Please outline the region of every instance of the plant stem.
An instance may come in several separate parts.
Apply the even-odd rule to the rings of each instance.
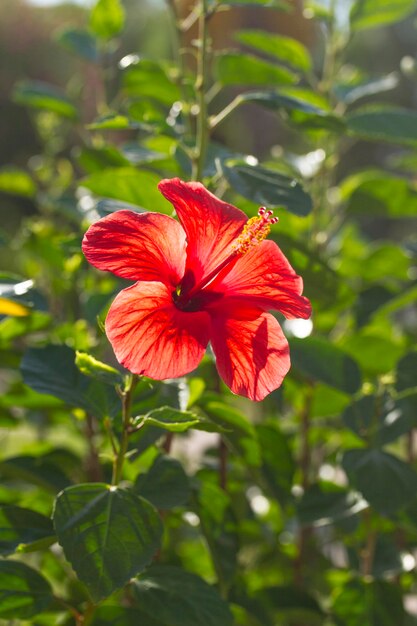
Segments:
[[[112,484],[116,485],[120,482],[126,453],[128,448],[129,431],[131,416],[131,407],[133,391],[139,378],[135,375],[131,375],[130,379],[125,389],[122,394],[122,433],[120,445],[117,455],[115,456],[113,470]]]
[[[195,151],[192,167],[192,180],[201,181],[205,162],[209,128],[207,114],[206,94],[207,88],[208,66],[208,9],[207,4],[208,0],[201,0],[200,5],[199,28],[199,43],[197,65],[197,75],[195,87],[197,95],[198,110],[197,123],[197,131]]]

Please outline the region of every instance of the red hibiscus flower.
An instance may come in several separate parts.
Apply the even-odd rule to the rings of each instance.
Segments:
[[[106,319],[106,332],[119,362],[132,372],[159,380],[183,376],[196,368],[203,356],[209,340],[213,349],[219,374],[233,392],[259,401],[280,385],[290,366],[288,343],[277,321],[267,310],[278,310],[288,318],[309,318],[311,311],[310,302],[302,294],[302,281],[274,241],[264,240],[276,218],[271,217],[272,212],[261,208],[258,217],[248,219],[242,211],[218,199],[201,184],[173,179],[160,181],[159,190],[173,205],[179,220],[157,213],[136,213],[126,210],[120,210],[98,221],[89,228],[83,240],[83,251],[89,262],[97,268],[136,282],[119,293],[111,306]]]

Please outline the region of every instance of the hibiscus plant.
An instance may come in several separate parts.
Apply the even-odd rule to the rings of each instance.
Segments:
[[[416,626],[417,481],[415,428],[417,423],[416,184],[417,113],[414,107],[416,0],[304,0],[212,0],[144,2],[96,0],[80,12],[78,24],[64,23],[53,34],[49,64],[62,53],[65,62],[49,84],[47,71],[16,81],[9,97],[36,136],[37,154],[19,153],[0,173],[5,227],[0,233],[1,456],[0,461],[0,623],[45,626]]]

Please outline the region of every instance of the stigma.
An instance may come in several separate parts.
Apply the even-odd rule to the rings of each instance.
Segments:
[[[258,215],[249,219],[245,225],[241,233],[233,245],[233,249],[235,253],[242,255],[249,251],[252,248],[257,245],[267,237],[271,229],[271,225],[278,222],[280,218],[273,216],[273,210],[268,210],[264,207],[260,207],[258,211]]]

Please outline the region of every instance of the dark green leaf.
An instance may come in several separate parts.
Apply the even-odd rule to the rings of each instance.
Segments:
[[[95,600],[101,599],[108,596],[116,589],[121,587],[147,566],[160,546],[162,526],[158,513],[149,502],[129,491],[113,486],[96,483],[91,483],[68,488],[59,495],[56,501],[53,517],[58,540],[64,550],[65,555],[81,580],[86,584]]]
[[[398,363],[397,366],[396,389],[400,392],[412,388],[417,388],[417,351],[407,353]]]
[[[311,59],[308,51],[303,44],[293,38],[274,34],[259,30],[247,30],[238,32],[235,36],[237,40],[245,45],[275,58],[295,68],[305,72],[311,70]]]
[[[375,510],[383,514],[391,514],[406,506],[415,495],[417,488],[417,474],[409,465],[392,455],[377,449],[352,449],[344,453],[342,464],[352,486],[358,490]]]
[[[387,25],[403,19],[417,9],[415,0],[355,0],[350,13],[350,22],[352,30],[356,30],[374,28]]]
[[[15,85],[13,93],[13,99],[16,103],[36,109],[46,110],[57,114],[67,118],[75,119],[79,116],[76,108],[65,95],[56,87],[52,85],[38,81],[21,81]]]
[[[262,167],[236,164],[237,165],[228,165],[222,164],[222,169],[225,177],[232,187],[241,195],[245,198],[253,202],[273,208],[285,206],[291,213],[303,216],[308,215],[312,207],[312,202],[310,196],[306,193],[298,182],[273,170],[270,170]]]
[[[271,424],[266,424],[262,425],[258,425],[256,429],[262,457],[262,463],[261,468],[263,477],[270,492],[279,502],[285,502],[289,499],[295,471],[295,464],[293,456],[288,440],[280,430],[277,425]]]
[[[50,519],[32,510],[15,506],[0,506],[0,554],[5,555],[13,553],[20,547],[22,548],[43,539],[54,537],[54,530]]]
[[[270,605],[278,614],[295,619],[308,620],[308,624],[320,624],[324,614],[318,602],[307,592],[296,587],[284,586],[275,586],[261,589],[256,594],[256,598],[261,600],[266,605]]]
[[[332,484],[323,483],[313,485],[306,490],[297,504],[297,513],[300,523],[307,525],[322,526],[328,525],[356,514],[367,506],[365,502],[360,500],[351,492]]]
[[[3,477],[25,481],[30,484],[34,484],[55,493],[68,486],[71,482],[67,475],[60,467],[60,459],[55,458],[57,450],[53,452],[39,456],[26,455],[10,457],[0,462],[0,473]],[[69,455],[73,463],[78,462],[78,458],[66,451],[63,453]]]
[[[355,393],[359,388],[361,384],[361,375],[357,363],[342,350],[323,339],[315,337],[309,337],[305,339],[292,339],[290,342],[290,348],[293,367],[301,372],[313,380],[318,380],[347,393]]]
[[[191,492],[189,480],[180,462],[167,456],[159,456],[155,461],[147,473],[141,474],[137,477],[135,484],[135,491],[140,495],[150,501],[156,508],[165,510],[186,504],[190,497]]]
[[[417,143],[417,112],[405,109],[379,108],[367,108],[356,111],[346,117],[347,128],[350,133],[366,139],[391,142],[403,145],[410,145],[415,146]]]
[[[393,582],[361,580],[349,580],[347,584],[338,589],[333,598],[332,611],[335,617],[337,626],[399,626],[403,624],[404,611],[401,591],[399,586]]]
[[[291,71],[258,58],[254,56],[246,55],[237,52],[235,53],[224,53],[218,56],[216,62],[215,72],[217,80],[224,85],[268,85],[291,84],[297,81],[297,77]]]
[[[125,14],[121,0],[98,0],[91,11],[90,18],[90,27],[93,33],[98,37],[104,39],[110,39],[120,33],[124,26]]]
[[[87,188],[98,196],[119,200],[130,203],[148,210],[161,212],[170,215],[173,211],[173,207],[162,195],[157,188],[160,177],[152,173],[138,170],[132,167],[123,167],[117,168],[106,169],[100,172],[96,172],[81,181],[81,185]]]
[[[56,36],[58,42],[69,51],[76,54],[89,61],[95,62],[99,59],[99,55],[95,38],[86,30],[69,27],[65,27],[60,29]]]
[[[52,591],[50,586],[46,579],[33,569],[20,562],[2,560],[0,563],[0,618],[13,620],[18,619],[28,619],[36,616],[48,608],[52,601]]]
[[[142,611],[165,626],[232,626],[233,620],[227,603],[220,596],[214,588],[210,586],[202,579],[194,574],[189,573],[179,568],[167,566],[154,566],[132,584],[132,591]]]
[[[104,417],[108,415],[115,415],[120,408],[120,400],[115,391],[108,386],[85,376],[80,372],[75,363],[75,352],[67,346],[50,345],[43,348],[31,348],[25,353],[21,366],[24,382],[36,391],[57,397],[70,405],[82,408],[96,416]]]
[[[35,197],[36,191],[36,186],[32,178],[24,170],[16,168],[8,168],[10,167],[0,169],[0,192],[8,193],[8,194],[31,198]]]

